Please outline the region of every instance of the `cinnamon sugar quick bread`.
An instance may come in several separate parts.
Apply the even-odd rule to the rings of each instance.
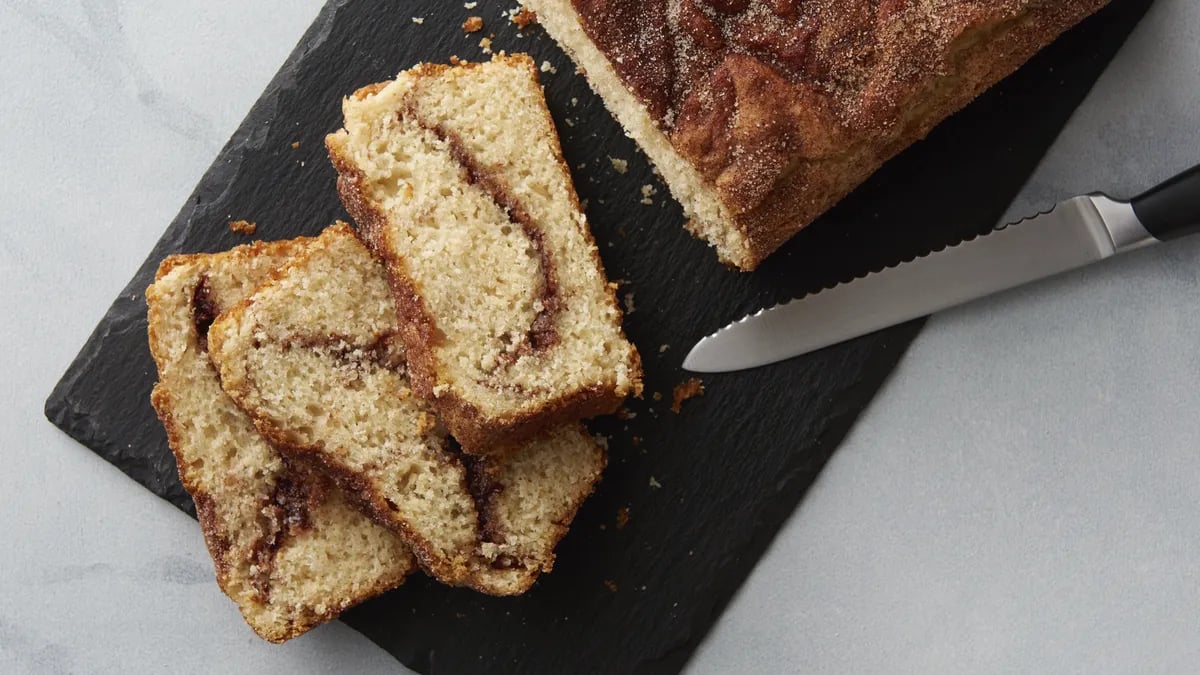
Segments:
[[[558,423],[613,412],[627,395],[641,393],[641,368],[637,352],[622,334],[620,314],[577,199],[531,59],[521,56],[498,56],[491,62],[454,67],[425,64],[400,74],[396,80],[363,88],[344,102],[345,128],[327,138],[327,147],[339,175],[338,190],[370,246],[386,263],[397,305],[414,388],[421,396],[431,399],[444,423],[468,453],[497,451]]]
[[[258,435],[251,422],[222,390],[206,353],[208,326],[223,309],[241,301],[269,272],[309,244],[308,239],[267,244],[257,243],[214,255],[172,256],[161,263],[155,283],[147,289],[150,347],[160,375],[151,400],[168,433],[182,483],[193,498],[206,543],[214,561],[219,587],[237,603],[248,624],[263,638],[279,643],[333,618],[349,606],[399,585],[415,563],[400,538],[358,513],[326,479],[289,464]]]
[[[261,433],[288,455],[335,478],[376,521],[396,529],[410,545],[424,569],[444,583],[469,586],[486,593],[506,596],[526,591],[540,572],[551,569],[554,547],[599,476],[605,462],[603,450],[576,424],[559,427],[508,454],[464,459],[454,449],[426,403],[411,393],[405,370],[394,304],[383,267],[346,224],[328,228],[313,244],[278,271],[242,303],[221,315],[209,331],[211,358],[219,366],[223,388],[249,413]]]
[[[776,248],[855,188],[880,166],[1009,73],[1068,28],[1105,5],[1107,0],[522,0],[547,30],[584,70],[591,85],[656,166],[689,217],[688,229],[714,246],[721,260],[744,270],[753,269]]]

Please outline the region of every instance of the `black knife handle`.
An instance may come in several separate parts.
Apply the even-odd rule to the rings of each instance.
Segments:
[[[1135,214],[1147,231],[1159,240],[1168,240],[1200,232],[1200,165],[1197,165],[1157,186],[1133,199],[1131,203]]]

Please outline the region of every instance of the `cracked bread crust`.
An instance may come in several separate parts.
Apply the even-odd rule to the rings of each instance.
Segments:
[[[723,262],[750,271],[779,246],[865,180],[877,168],[1011,72],[1064,31],[1108,3],[1103,0],[525,0],[545,28],[586,71],[592,85],[660,169],[690,218],[689,229],[715,246]]]
[[[220,388],[215,371],[208,362],[204,332],[215,315],[250,292],[268,273],[311,242],[300,239],[284,242],[248,244],[224,253],[170,256],[160,266],[154,284],[147,289],[149,344],[160,375],[151,400],[166,430],[183,485],[191,495],[220,588],[237,603],[246,622],[264,639],[281,643],[331,619],[349,607],[398,586],[416,565],[400,539],[364,519],[326,479],[282,459],[255,431],[251,423]],[[358,559],[335,572],[312,563],[323,555],[359,555]]]
[[[435,146],[444,146],[469,186],[480,189],[506,219],[502,226],[524,232],[535,255],[539,277],[535,294],[536,315],[515,349],[499,354],[500,370],[526,359],[553,359],[554,350],[565,340],[559,327],[573,323],[566,296],[575,292],[577,304],[591,302],[592,284],[596,286],[594,315],[611,317],[606,340],[618,346],[605,374],[576,382],[565,378],[551,390],[521,390],[521,381],[500,375],[481,378],[478,385],[519,392],[506,407],[485,409],[479,398],[458,385],[448,384],[446,349],[454,340],[445,326],[453,320],[430,305],[427,285],[441,282],[420,275],[416,251],[379,196],[380,185],[365,172],[360,149],[351,149],[351,136],[345,129],[326,138],[326,145],[338,176],[338,193],[372,251],[385,262],[401,322],[401,335],[407,347],[411,379],[418,394],[433,401],[441,418],[467,453],[501,452],[556,425],[615,411],[628,394],[641,394],[641,363],[635,348],[624,338],[614,287],[604,281],[603,269],[592,235],[587,228],[540,90],[537,94],[538,135],[525,142],[546,143],[553,167],[565,187],[560,194],[577,223],[541,222],[504,177],[471,149],[461,127],[422,114],[417,93],[426,83],[488,68],[507,68],[526,75],[524,86],[537,83],[536,68],[527,56],[496,57],[490,64],[466,64],[456,68],[424,63],[400,75],[411,87],[395,114],[430,135]],[[572,228],[589,271],[581,277],[578,268],[565,270],[554,252],[555,244],[545,227]],[[386,82],[362,88],[351,97],[347,106],[382,94],[394,83]]]

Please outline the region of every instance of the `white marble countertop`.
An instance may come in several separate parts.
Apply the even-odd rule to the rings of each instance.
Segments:
[[[1200,658],[1200,247],[1200,237],[1145,251],[934,317],[689,665],[694,672],[1192,672]],[[322,0],[171,2],[9,0],[0,4],[0,201],[6,212],[0,231],[0,351],[7,361],[0,411],[8,439],[0,450],[0,672],[399,672],[399,665],[360,635],[336,622],[279,648],[257,640],[217,588],[195,523],[53,428],[41,415],[43,399],[319,9]],[[1094,188],[1130,195],[1200,159],[1200,2],[1159,0],[1014,205],[1015,215]]]

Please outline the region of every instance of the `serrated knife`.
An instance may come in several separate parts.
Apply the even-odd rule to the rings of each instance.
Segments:
[[[1200,231],[1200,164],[1129,201],[1119,201],[1099,193],[1067,199],[1049,211],[995,229],[967,241],[748,316],[699,341],[688,354],[682,367],[693,372],[725,372],[755,367],[787,359],[995,293],[1093,263],[1125,252]]]

